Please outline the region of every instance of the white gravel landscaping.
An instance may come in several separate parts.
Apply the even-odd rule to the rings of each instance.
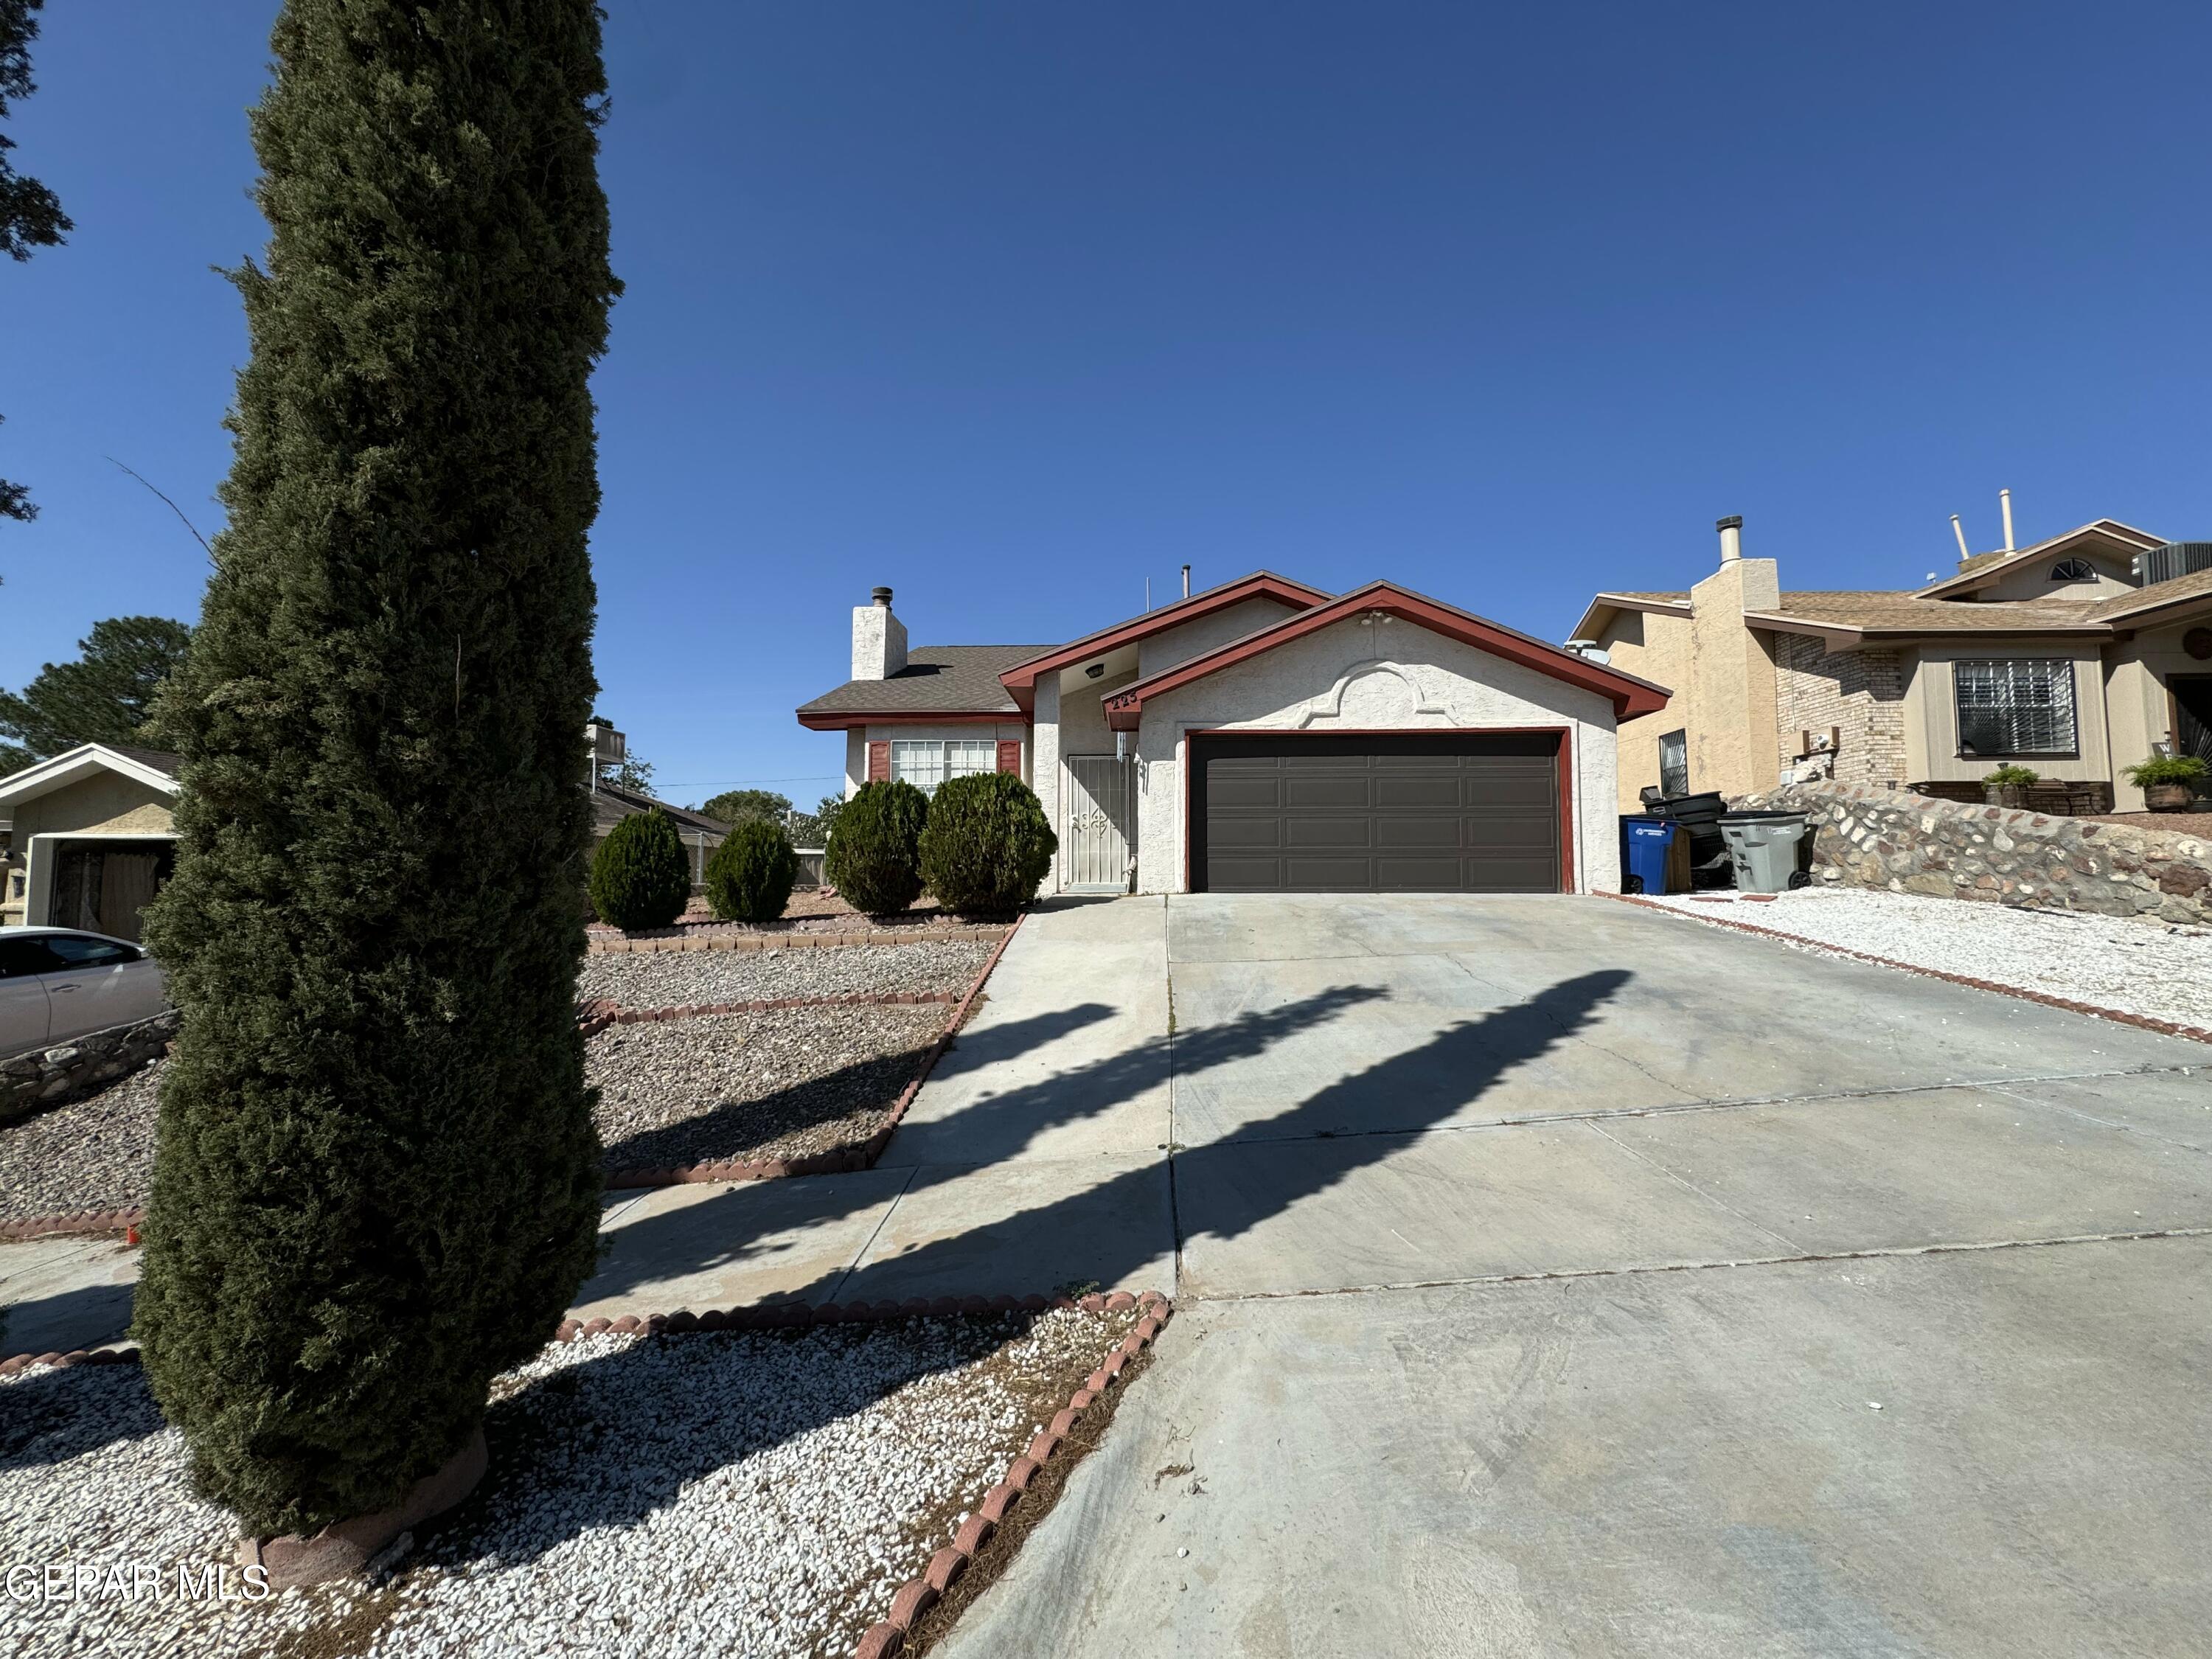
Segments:
[[[1851,888],[1814,889],[1780,893],[1769,903],[1742,899],[1723,903],[1680,894],[1648,901],[1700,918],[1741,922],[1790,934],[1810,946],[1830,945],[1943,972],[2012,986],[2122,1012],[2212,1029],[2212,929]]]
[[[587,957],[579,981],[578,1000],[609,999],[623,1007],[641,1009],[707,1003],[864,994],[963,993],[996,947],[990,943],[955,941],[884,946],[857,946],[753,952],[696,951]]]
[[[367,1587],[198,1602],[177,1594],[180,1565],[194,1573],[233,1557],[234,1529],[226,1513],[190,1495],[181,1438],[163,1425],[135,1366],[27,1372],[0,1382],[0,1568],[89,1570],[93,1594],[64,1601],[0,1596],[0,1650],[17,1659],[88,1654],[389,1656],[725,1654],[762,1659],[845,1655],[1080,1381],[1134,1324],[1135,1314],[1048,1314],[919,1319],[796,1332],[599,1338],[551,1348],[498,1383],[488,1428],[493,1469],[477,1494]],[[138,1567],[168,1593],[127,1593]]]

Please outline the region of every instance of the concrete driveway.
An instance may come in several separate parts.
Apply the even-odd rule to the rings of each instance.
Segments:
[[[945,1649],[951,1655],[2161,1655],[2200,1650],[2212,1608],[2197,1531],[2211,1493],[2212,1051],[2195,1044],[1597,900],[1199,897],[1111,906],[1115,928],[1148,911],[1164,922],[1172,1223],[1182,1312],[1101,1449]],[[1132,1006],[1126,964],[1060,981],[1061,999]],[[1127,1146],[1063,1147],[1098,1164],[1086,1192],[1132,1191]],[[1096,1250],[1099,1275],[1144,1247],[1133,1238]],[[1081,931],[1077,912],[1049,915],[1036,943]]]

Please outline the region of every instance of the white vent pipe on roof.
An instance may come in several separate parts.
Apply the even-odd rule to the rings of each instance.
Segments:
[[[2000,490],[2000,499],[2002,520],[2003,544],[2005,550],[2008,552],[2016,550],[2010,489],[2007,488]]]
[[[1950,517],[1962,562],[1972,557],[1960,515],[1954,513]]]

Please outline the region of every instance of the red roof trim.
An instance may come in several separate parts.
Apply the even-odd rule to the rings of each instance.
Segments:
[[[1328,601],[1329,594],[1263,570],[1169,605],[1054,649],[1003,672],[999,678],[1024,712],[1032,708],[1036,682],[1045,673],[1062,669],[1175,626],[1194,620],[1254,598],[1268,598],[1305,608]]]
[[[1030,725],[1031,717],[1026,710],[980,711],[915,711],[908,709],[894,712],[865,712],[841,711],[799,714],[800,725],[815,731],[848,730],[871,726],[961,725]]]
[[[1385,581],[1377,581],[1141,680],[1104,701],[1110,729],[1135,730],[1145,699],[1179,688],[1297,638],[1365,611],[1380,611],[1610,699],[1619,720],[1658,712],[1668,705],[1671,695],[1667,689]]]

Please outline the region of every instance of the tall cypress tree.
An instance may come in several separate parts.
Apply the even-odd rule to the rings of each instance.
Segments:
[[[189,1443],[200,1488],[261,1532],[304,1529],[389,1504],[465,1443],[483,1414],[489,1378],[542,1343],[593,1263],[600,1170],[572,1002],[583,939],[592,604],[586,536],[599,503],[588,375],[604,348],[614,281],[595,150],[605,83],[594,0],[287,0],[273,31],[274,80],[252,116],[268,263],[238,271],[252,347],[229,422],[237,442],[223,532],[190,659],[163,696],[158,723],[184,758],[179,866],[149,925],[185,1020],[165,1086],[137,1326],[154,1392]]]

